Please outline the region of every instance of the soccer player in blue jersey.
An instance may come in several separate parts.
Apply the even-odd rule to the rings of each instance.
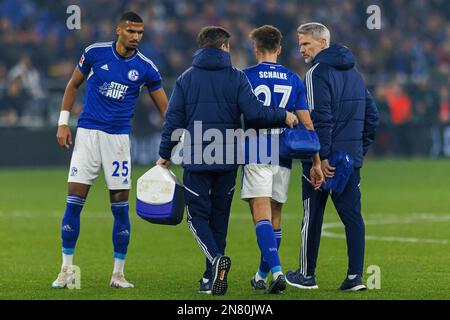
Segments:
[[[130,142],[129,137],[135,104],[141,89],[145,86],[163,118],[168,102],[163,86],[157,67],[136,48],[143,37],[144,26],[142,19],[134,12],[127,12],[121,18],[116,30],[118,37],[115,42],[96,43],[86,48],[65,90],[58,124],[57,139],[59,145],[67,149],[72,145],[72,136],[68,124],[70,112],[74,104],[77,90],[87,78],[87,82],[84,100],[84,108],[78,120],[77,137],[71,161],[68,179],[68,196],[61,228],[63,261],[61,271],[52,285],[53,288],[64,288],[71,283],[74,276],[72,267],[74,251],[80,228],[80,214],[91,186],[97,177],[102,166],[110,196],[111,208],[114,218],[113,230],[114,266],[110,287],[118,288],[130,288],[134,286],[124,278],[124,264],[130,237],[130,229],[128,197],[131,186],[131,171]]]
[[[281,213],[283,204],[287,199],[292,160],[279,158],[279,164],[265,163],[259,155],[271,155],[278,150],[271,150],[273,136],[281,133],[283,129],[273,129],[267,132],[260,132],[258,136],[253,137],[258,147],[256,151],[247,147],[247,153],[258,151],[258,156],[253,159],[250,153],[243,171],[243,177],[241,198],[249,201],[250,208],[255,226],[258,245],[261,251],[260,265],[255,275],[251,280],[251,285],[258,290],[264,290],[268,293],[278,293],[286,289],[286,281],[283,275],[278,251],[281,241]],[[258,64],[243,70],[247,76],[257,97],[264,102],[264,106],[270,106],[284,108],[295,113],[306,128],[314,130],[310,116],[304,86],[298,75],[277,63],[278,56],[281,52],[281,33],[276,27],[265,25],[251,31],[249,36],[254,43],[254,51]],[[315,185],[320,185],[323,181],[323,177],[318,154],[316,153],[310,175]],[[267,289],[268,272],[272,272],[273,280]],[[267,135],[266,139],[260,135]]]

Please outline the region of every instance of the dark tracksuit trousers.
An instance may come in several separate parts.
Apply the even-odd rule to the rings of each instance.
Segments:
[[[361,212],[361,195],[359,186],[360,182],[360,169],[356,169],[350,177],[348,182],[344,190],[341,194],[335,194],[331,193],[331,198],[341,220],[344,224],[347,244],[348,264],[348,274],[355,274],[362,275],[363,271],[365,240],[365,227]],[[306,180],[304,176],[309,178],[309,174],[311,167],[311,163],[303,163],[303,174],[302,181],[304,218],[302,224],[302,241],[299,261],[301,273],[305,276],[315,275],[316,264],[317,260],[322,228],[324,212],[327,200],[330,193],[327,191],[315,191],[310,182]]]
[[[207,279],[211,279],[212,260],[218,255],[225,255],[226,239],[231,206],[236,180],[237,168],[230,171],[220,172],[215,171],[207,172],[196,172],[184,170],[184,175],[185,197],[187,216],[187,222],[195,238],[206,257],[206,270],[203,277]]]

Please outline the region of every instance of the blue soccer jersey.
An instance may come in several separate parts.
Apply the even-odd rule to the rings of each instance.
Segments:
[[[78,120],[78,127],[100,130],[112,134],[129,134],[131,130],[131,125],[130,121],[134,114],[134,108],[141,89],[146,86],[149,91],[154,91],[162,87],[160,74],[152,61],[136,49],[133,56],[122,58],[115,49],[115,42],[106,42],[104,43],[96,43],[86,48],[78,64],[79,69],[87,78],[86,90],[84,100],[84,108]]]
[[[255,94],[264,104],[265,106],[280,107],[292,112],[296,110],[308,110],[305,87],[302,81],[298,75],[278,63],[263,62],[243,70],[247,76]],[[260,137],[252,137],[246,141],[245,151],[246,157],[246,163],[265,163],[260,156],[265,155],[271,158],[271,135],[281,133],[283,129],[271,129],[262,133],[267,136],[267,140]],[[279,158],[279,165],[290,169],[292,166],[292,160]],[[258,155],[256,158],[253,154],[249,154],[256,151],[248,147],[252,142],[257,145]]]

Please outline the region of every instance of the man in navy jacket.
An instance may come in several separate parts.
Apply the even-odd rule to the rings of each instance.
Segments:
[[[333,177],[335,168],[330,165],[329,160],[335,152],[341,151],[351,155],[354,161],[354,172],[350,177],[342,193],[338,194],[331,192],[331,198],[345,227],[348,258],[348,273],[340,289],[346,291],[354,291],[366,289],[362,280],[365,240],[365,229],[361,212],[360,175],[363,159],[374,139],[378,123],[378,111],[371,95],[366,88],[364,80],[355,67],[355,58],[348,48],[337,44],[330,45],[330,31],[320,23],[309,23],[300,26],[298,30],[300,49],[306,63],[312,63],[311,69],[307,72],[306,79],[307,96],[313,122],[321,144],[320,154],[324,176],[329,179]],[[307,180],[304,173],[302,182],[304,214],[299,268],[296,272],[289,271],[286,275],[287,283],[299,288],[318,289],[315,276],[315,271],[325,207],[330,191],[315,190]],[[303,173],[309,172],[312,164],[303,162]]]
[[[188,224],[206,258],[206,270],[200,282],[200,292],[223,296],[227,290],[227,276],[231,263],[230,257],[224,256],[230,210],[235,184],[237,169],[239,164],[235,153],[239,152],[239,142],[234,137],[227,142],[227,133],[241,128],[241,115],[243,114],[246,125],[255,128],[274,128],[287,125],[292,127],[298,123],[296,116],[280,108],[266,107],[257,99],[252,90],[247,78],[243,72],[232,67],[229,52],[229,43],[230,33],[223,28],[211,26],[202,28],[197,38],[197,42],[200,49],[196,52],[192,66],[178,78],[170,100],[163,129],[159,153],[160,157],[157,164],[169,167],[172,150],[178,142],[176,130],[185,129],[183,157],[185,196]]]

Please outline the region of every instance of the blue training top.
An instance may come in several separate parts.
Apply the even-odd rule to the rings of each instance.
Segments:
[[[263,62],[243,70],[249,80],[255,94],[266,106],[284,108],[292,112],[296,110],[308,110],[305,87],[300,77],[292,71],[277,63]],[[267,140],[262,138],[258,135],[246,139],[245,149],[246,163],[267,163],[261,158],[267,156],[270,160],[272,139],[271,135],[275,134],[279,134],[285,129],[281,128],[279,129],[262,130],[262,134],[267,136]],[[280,158],[279,165],[290,169],[292,166],[292,160]],[[257,146],[257,156],[252,153],[256,150],[249,150],[250,142]]]
[[[116,42],[105,42],[103,43],[96,43],[86,48],[78,64],[78,68],[87,78],[86,90],[84,98],[84,108],[78,120],[78,127],[99,130],[112,134],[129,134],[131,130],[131,125],[130,121],[134,114],[134,108],[141,89],[144,85],[151,92],[162,87],[160,74],[153,62],[136,49],[134,55],[126,58],[119,55],[115,48]]]

